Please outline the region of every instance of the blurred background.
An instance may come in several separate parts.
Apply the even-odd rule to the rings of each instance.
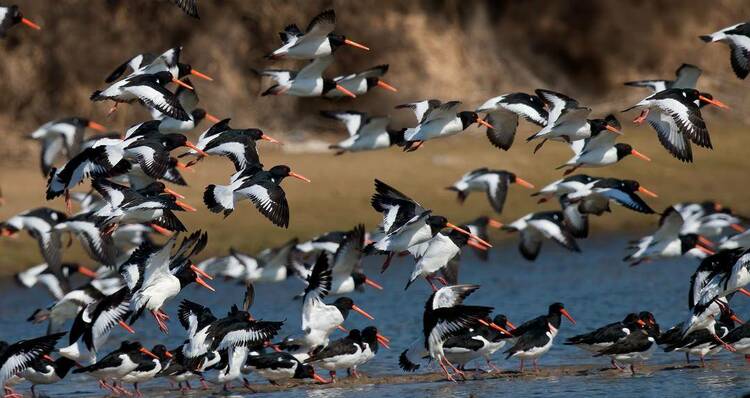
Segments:
[[[731,71],[727,46],[704,44],[696,37],[747,19],[747,1],[735,0],[686,2],[677,0],[643,1],[387,1],[199,1],[200,20],[188,17],[169,0],[16,1],[26,16],[43,27],[40,32],[16,26],[0,43],[0,123],[4,145],[0,145],[0,182],[7,204],[0,208],[0,220],[32,206],[61,206],[60,200],[47,203],[43,197],[45,179],[38,170],[38,147],[23,137],[48,120],[75,115],[87,117],[117,131],[149,118],[144,109],[123,105],[111,118],[105,117],[110,104],[89,102],[91,92],[105,87],[104,78],[125,60],[141,52],[159,53],[174,45],[183,45],[182,61],[215,78],[214,82],[193,80],[201,99],[201,106],[220,118],[231,117],[233,127],[257,127],[287,143],[282,147],[260,144],[261,160],[268,166],[284,163],[313,180],[308,186],[297,181],[284,182],[293,215],[289,230],[276,229],[248,206],[225,220],[208,212],[200,202],[204,185],[226,182],[232,167],[225,159],[205,161],[185,176],[191,187],[183,190],[200,211],[185,218],[191,227],[208,229],[213,237],[207,254],[215,254],[233,246],[252,251],[298,236],[304,238],[334,228],[348,228],[361,221],[373,228],[378,216],[368,205],[373,178],[382,178],[426,205],[460,221],[492,212],[484,197],[474,193],[462,207],[445,188],[469,170],[484,166],[511,170],[540,187],[562,176],[554,168],[572,156],[564,145],[548,145],[536,156],[523,138],[537,130],[522,122],[513,148],[507,152],[493,148],[476,126],[455,137],[430,143],[415,153],[403,153],[398,149],[334,157],[325,147],[346,136],[342,126],[319,116],[319,110],[350,109],[393,116],[393,128],[415,125],[411,112],[393,109],[396,104],[430,98],[461,101],[470,110],[492,97],[508,92],[547,88],[565,93],[592,107],[595,118],[615,111],[626,133],[622,139],[654,159],[650,164],[632,158],[605,169],[583,171],[596,175],[634,178],[661,196],[651,204],[658,211],[677,201],[713,199],[750,214],[746,167],[748,82],[737,79]],[[384,63],[391,67],[384,79],[399,89],[398,94],[377,89],[360,98],[335,101],[284,96],[259,97],[265,86],[250,69],[267,67],[299,69],[306,61],[267,61],[262,56],[279,46],[278,31],[291,22],[305,28],[310,19],[327,8],[336,9],[337,31],[372,48],[367,52],[347,47],[339,50],[326,76],[355,72]],[[695,164],[683,164],[666,153],[648,126],[635,127],[630,122],[636,115],[618,113],[649,94],[647,90],[622,86],[623,81],[651,78],[671,78],[681,63],[693,63],[704,70],[698,86],[732,107],[731,111],[708,110],[704,112],[716,150],[695,149]],[[615,209],[614,215],[596,220],[594,231],[654,228],[657,219]],[[507,222],[540,208],[522,187],[513,186],[504,214],[493,216]],[[24,259],[22,249],[34,246],[25,242],[0,241],[0,265],[10,266]],[[195,137],[209,125],[205,122],[189,135]]]

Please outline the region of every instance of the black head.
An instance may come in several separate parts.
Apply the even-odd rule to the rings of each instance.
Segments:
[[[651,312],[647,311],[643,311],[638,314],[638,319],[645,323],[647,325],[651,326],[656,325],[655,317],[654,316]]]
[[[358,271],[354,271],[351,275],[356,288],[358,288],[364,284],[367,278],[366,277],[363,273]]]
[[[336,90],[337,84],[334,80],[326,78],[324,78],[323,81],[323,85],[321,95],[325,95],[327,93],[332,90]]]
[[[379,346],[378,337],[377,339],[378,332],[377,328],[373,326],[369,326],[365,328],[361,332],[363,342],[368,344],[370,348],[373,352],[377,352]]]
[[[264,135],[263,131],[259,129],[255,128],[250,128],[252,129],[248,129],[242,130],[245,135],[251,138],[256,141],[263,139]]]
[[[494,317],[493,322],[495,324],[507,330],[508,328],[508,320],[507,316],[503,314],[499,314]]]
[[[186,136],[182,134],[174,133],[164,134],[160,137],[160,141],[167,151],[170,151],[180,147],[186,146],[188,140]]]
[[[196,124],[200,123],[203,119],[205,119],[207,112],[202,108],[197,108],[191,112],[191,115],[194,122]]]
[[[361,342],[362,340],[362,335],[359,329],[351,329],[347,337],[348,339],[353,340],[357,342]]]
[[[328,35],[329,42],[331,47],[331,50],[334,51],[346,44],[346,38],[344,35],[340,35],[332,33]]]
[[[447,218],[437,215],[432,215],[427,218],[426,223],[428,225],[431,227],[432,233],[433,236],[445,228],[448,222]]]
[[[166,187],[164,183],[157,181],[155,181],[137,192],[143,196],[150,197],[159,195],[163,194]]]
[[[272,178],[278,183],[290,175],[291,169],[289,166],[283,165],[277,165],[268,170]]]
[[[457,114],[458,118],[461,120],[463,129],[464,129],[468,128],[471,124],[476,123],[479,119],[479,117],[477,113],[472,111],[462,111]]]
[[[617,159],[620,160],[627,156],[632,154],[633,149],[631,145],[624,143],[616,143],[614,146],[617,152]]]
[[[125,352],[135,352],[140,351],[141,348],[143,348],[140,342],[134,341],[136,342],[132,342],[128,340],[124,340],[121,344],[118,350],[118,351]]]
[[[399,130],[387,130],[389,137],[390,141],[390,145],[398,145],[404,142],[404,134],[407,128],[403,128]]]
[[[699,239],[699,235],[692,233],[690,234],[679,235],[679,238],[681,242],[681,253],[684,254],[697,246]]]
[[[735,321],[738,320],[738,319],[735,313],[730,309],[727,310],[729,311],[723,311],[720,313],[719,322],[720,323],[725,326],[731,329],[735,326]],[[720,325],[715,325],[718,326]]]
[[[336,307],[341,313],[345,320],[348,316],[350,311],[354,303],[352,299],[348,297],[340,297],[331,304]]]
[[[160,85],[165,85],[169,83],[173,80],[173,77],[171,73],[167,71],[162,71],[152,75],[156,82]]]
[[[461,232],[452,229],[448,235],[448,236],[454,244],[460,248],[466,245],[469,239],[469,236]],[[464,225],[459,226],[464,230],[468,230],[468,227]]]
[[[191,74],[192,70],[192,69],[191,65],[182,63],[178,63],[178,78],[182,78],[183,77]]]
[[[84,128],[88,127],[89,123],[89,119],[78,117],[71,117],[60,120],[60,122],[70,124],[78,128]]]
[[[164,345],[160,344],[156,345],[155,345],[151,351],[154,354],[161,360],[165,361],[171,358],[173,356],[172,355]]]
[[[314,366],[307,364],[299,364],[296,368],[294,373],[293,378],[300,379],[313,378],[315,375]]]
[[[378,85],[380,79],[376,77],[371,77],[366,79],[367,88],[368,90]]]
[[[8,12],[8,16],[11,20],[13,24],[17,24],[21,22],[23,18],[23,15],[20,9],[17,5],[11,5],[9,8]]]
[[[621,180],[620,187],[620,189],[626,192],[635,192],[639,191],[640,185],[637,181],[633,180]]]
[[[553,314],[559,314],[564,310],[564,306],[561,302],[557,302],[550,305],[548,310],[548,314],[552,315]]]
[[[630,313],[623,319],[622,323],[626,325],[631,325],[636,323],[639,319],[638,314],[634,313]]]

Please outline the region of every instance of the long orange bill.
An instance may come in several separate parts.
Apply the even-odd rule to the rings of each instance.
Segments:
[[[499,229],[500,228],[503,226],[503,223],[497,220],[493,219],[489,219],[488,225],[493,228]]]
[[[451,223],[446,223],[446,226],[457,231],[467,235],[474,239],[480,243],[488,247],[492,247],[492,245],[487,242],[479,237]]]
[[[560,309],[562,315],[563,315],[570,321],[574,324],[576,324],[576,322],[566,309]]]
[[[199,155],[204,156],[208,156],[208,154],[196,146],[190,141],[186,141],[185,146],[196,151]]]
[[[506,320],[506,323],[507,327],[511,330],[513,330],[517,327],[514,324],[509,321]]]
[[[711,248],[715,247],[715,243],[708,239],[703,236],[698,236],[698,241],[703,245],[709,248]]]
[[[186,88],[194,91],[194,88],[186,83],[183,82],[183,81],[173,78],[172,81],[177,84]]]
[[[646,325],[646,323],[642,320],[639,319],[635,322],[642,327],[645,327]]]
[[[88,126],[88,127],[101,132],[105,132],[107,131],[106,127],[98,123],[93,121],[89,121]]]
[[[515,184],[516,183],[522,186],[530,189],[534,189],[535,187],[533,184],[521,178],[516,176],[515,180]]]
[[[261,139],[274,143],[278,144],[282,144],[280,141],[273,138],[265,134],[261,134]]]
[[[493,127],[491,124],[480,118],[477,118],[477,119],[476,123],[480,124],[488,128],[493,129],[494,129],[494,125]]]
[[[186,211],[195,212],[198,210],[188,204],[178,200],[174,203]]]
[[[467,241],[467,245],[468,245],[479,250],[485,251],[489,249],[485,246],[477,242],[472,239],[470,239]]]
[[[356,95],[347,89],[342,86],[338,84],[336,85],[336,89],[340,91],[346,95],[352,98],[356,98]]]
[[[331,382],[327,380],[321,376],[316,373],[313,373],[313,379],[320,383],[327,384]]]
[[[336,328],[341,331],[345,333],[349,333],[349,330],[341,325],[338,325]]]
[[[214,79],[207,75],[194,69],[191,69],[190,75],[191,74],[195,76],[209,81],[213,81]]]
[[[385,348],[390,349],[389,342],[385,340],[384,336],[378,334],[377,333],[376,338],[379,344],[383,345]]]
[[[180,194],[173,190],[169,188],[164,188],[164,192],[168,194],[173,196],[178,199],[184,199],[185,197],[184,195]]]
[[[383,290],[383,288],[381,285],[374,281],[368,278],[365,278],[364,283],[374,288],[379,290]]]
[[[723,109],[729,109],[731,108],[727,105],[717,100],[708,98],[703,96],[704,95],[699,95],[700,100],[708,103]]]
[[[120,326],[127,331],[132,334],[135,334],[135,330],[130,326],[122,320],[118,321],[118,323],[119,327]]]
[[[747,296],[750,297],[750,291],[744,288],[741,288],[737,290],[742,294]]]
[[[641,186],[638,189],[638,191],[643,193],[649,196],[656,198],[658,198],[658,195],[651,191]]]
[[[348,39],[345,39],[344,42],[345,44],[368,51],[371,49],[361,44],[355,42]]]
[[[289,172],[289,176],[302,180],[309,183],[312,181],[305,177],[300,174],[293,172]]]
[[[734,223],[729,226],[734,230],[740,233],[745,232],[746,230],[742,225]]]
[[[376,319],[359,307],[353,304],[351,309],[357,312],[363,316],[371,320],[372,320]]]
[[[488,322],[480,318],[479,322],[483,325],[489,327],[507,335],[511,336],[511,333],[506,330],[493,322]]]
[[[398,92],[398,90],[394,87],[391,85],[387,83],[382,80],[378,80],[377,85],[378,86],[384,89],[395,92]]]
[[[150,351],[144,347],[143,347],[138,350],[142,353],[147,355],[153,358],[158,360],[160,358],[154,354]]]
[[[36,30],[41,30],[41,27],[35,23],[28,19],[24,17],[21,21],[24,24]]]
[[[173,358],[173,354],[171,352],[167,351],[166,350],[165,355],[168,358]]]
[[[714,255],[715,253],[715,252],[705,247],[700,245],[696,245],[695,248],[709,255]]]
[[[632,155],[646,161],[651,161],[651,159],[647,156],[641,153],[634,149],[632,149],[631,152]]]
[[[609,125],[605,125],[605,129],[607,130],[615,133],[621,135],[623,134],[620,130],[614,127]]]
[[[169,236],[171,235],[171,231],[165,228],[158,225],[152,223],[152,224],[149,225],[158,233],[165,236]]]
[[[94,278],[97,276],[96,272],[89,268],[84,266],[79,266],[78,268],[78,272],[85,276],[89,277],[90,278]]]
[[[217,123],[221,120],[220,119],[213,115],[209,113],[206,113],[206,119],[207,119],[213,123]]]
[[[732,314],[730,317],[733,321],[737,323],[742,324],[744,323],[742,319],[739,318],[736,314]]]
[[[45,354],[44,356],[43,354],[43,358],[48,361],[53,362],[54,362],[54,359],[49,355]]]
[[[215,292],[215,289],[211,286],[204,280],[199,276],[196,276],[195,281],[197,283],[207,289],[213,292]]]
[[[387,337],[377,332],[376,337],[385,341],[389,343],[390,343],[391,340]]]
[[[213,277],[198,267],[194,264],[191,264],[191,270],[192,270],[199,275],[209,280],[213,280]]]

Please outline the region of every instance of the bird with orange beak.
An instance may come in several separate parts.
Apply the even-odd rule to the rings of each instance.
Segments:
[[[70,159],[78,153],[80,147],[87,128],[95,130],[101,133],[105,133],[107,129],[97,122],[81,117],[67,117],[48,122],[39,127],[27,136],[29,139],[38,140],[41,144],[41,168],[44,175],[47,176],[55,161],[63,154]]]
[[[485,167],[468,172],[465,174],[456,182],[446,189],[457,192],[459,203],[463,203],[471,192],[482,192],[486,193],[488,201],[492,207],[499,215],[502,211],[510,184],[514,183],[529,189],[533,189],[534,185],[518,176],[514,173],[503,170],[491,170]]]
[[[422,146],[423,142],[427,140],[446,137],[458,134],[473,124],[482,125],[489,128],[495,128],[491,124],[479,117],[478,113],[471,111],[458,111],[458,107],[462,105],[460,101],[450,101],[443,103],[438,100],[433,99],[404,104],[396,106],[397,109],[406,108],[412,109],[419,123],[414,127],[405,129],[403,146],[405,151],[411,152]]]
[[[281,69],[267,69],[259,71],[253,70],[257,75],[268,77],[276,83],[264,91],[260,96],[275,95],[288,95],[300,97],[320,97],[333,90],[338,90],[341,94],[355,99],[357,95],[349,90],[345,87],[332,79],[322,77],[323,73],[333,61],[333,56],[325,56],[327,57],[316,58],[298,71]]]
[[[17,5],[13,5],[9,6],[0,6],[0,38],[5,37],[6,32],[12,27],[18,24],[22,24],[36,30],[41,30],[40,26],[28,19],[24,17]]]
[[[512,335],[517,337],[515,344],[505,352],[508,358],[515,357],[520,359],[520,371],[523,372],[525,360],[531,359],[535,370],[538,370],[538,359],[543,355],[550,350],[561,326],[561,319],[564,315],[574,326],[576,322],[565,308],[563,304],[558,302],[549,306],[548,314],[537,317],[522,324],[510,332]]]
[[[89,97],[93,102],[110,100],[115,103],[108,113],[110,114],[115,111],[119,103],[133,103],[137,101],[150,106],[164,114],[178,120],[189,121],[191,116],[183,109],[174,93],[163,86],[171,82],[192,90],[191,86],[173,77],[169,71],[161,71],[153,74],[134,74],[114,83],[105,89],[96,91]]]
[[[361,72],[335,77],[332,80],[357,96],[363,95],[368,92],[373,88],[378,87],[391,92],[398,92],[397,89],[383,80],[382,76],[386,74],[389,68],[387,64],[374,67]],[[347,95],[337,90],[330,90],[323,95],[327,98],[340,98]]]

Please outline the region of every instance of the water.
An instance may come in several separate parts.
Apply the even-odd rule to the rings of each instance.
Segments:
[[[622,249],[631,236],[611,236],[582,242],[583,254],[569,254],[546,241],[539,259],[534,264],[521,259],[513,240],[495,247],[488,262],[480,262],[470,253],[465,255],[460,276],[462,283],[479,283],[483,287],[467,299],[468,304],[491,305],[517,323],[546,312],[548,304],[562,301],[578,323],[574,326],[564,319],[557,343],[540,361],[541,367],[568,364],[606,364],[606,360],[593,358],[581,350],[560,344],[565,338],[623,318],[626,313],[648,310],[654,313],[663,330],[686,318],[688,280],[697,263],[685,259],[646,264],[632,268],[620,261],[624,254]],[[495,396],[508,393],[516,397],[592,396],[605,394],[630,397],[699,395],[703,397],[737,396],[750,391],[750,370],[739,355],[722,352],[714,358],[732,363],[731,368],[664,371],[633,377],[626,375],[600,375],[536,379],[502,379],[454,383],[432,383],[368,386],[269,393],[273,398],[306,396],[328,398],[350,396],[398,397],[431,395],[436,398]],[[377,319],[371,322],[353,312],[345,325],[350,328],[360,328],[373,324],[392,340],[392,349],[380,351],[375,359],[360,370],[371,376],[401,374],[396,361],[399,353],[420,335],[423,304],[430,292],[426,283],[418,281],[405,292],[403,287],[412,269],[413,260],[405,257],[395,261],[384,275],[378,273],[382,258],[367,259],[366,269],[371,277],[385,286],[384,292],[368,288],[365,292],[352,294],[354,301]],[[140,340],[147,346],[163,343],[172,348],[184,339],[184,331],[176,320],[176,308],[180,299],[187,298],[211,307],[215,315],[222,316],[232,303],[241,304],[244,287],[236,283],[213,281],[217,294],[196,286],[188,288],[167,306],[166,311],[173,316],[169,336],[161,336],[152,320],[145,317],[135,325]],[[22,290],[9,278],[0,281],[2,296],[0,300],[0,339],[13,340],[43,334],[45,329],[24,322],[33,309],[47,305],[50,301],[41,290]],[[256,286],[256,301],[252,311],[256,317],[271,320],[287,320],[282,335],[298,331],[300,302],[290,299],[303,289],[300,281],[291,279],[281,284]],[[55,385],[39,387],[45,394],[55,397],[102,395],[94,382],[84,376],[70,375],[66,380]],[[674,364],[683,360],[684,354],[657,352],[649,363]],[[750,300],[739,295],[732,304],[742,319],[750,317]],[[519,364],[514,360],[506,361],[499,352],[494,362],[504,369],[515,369]],[[164,396],[153,391],[166,385],[164,380],[158,380],[143,385],[152,392],[148,396]],[[117,327],[107,349],[117,345],[126,333]]]

